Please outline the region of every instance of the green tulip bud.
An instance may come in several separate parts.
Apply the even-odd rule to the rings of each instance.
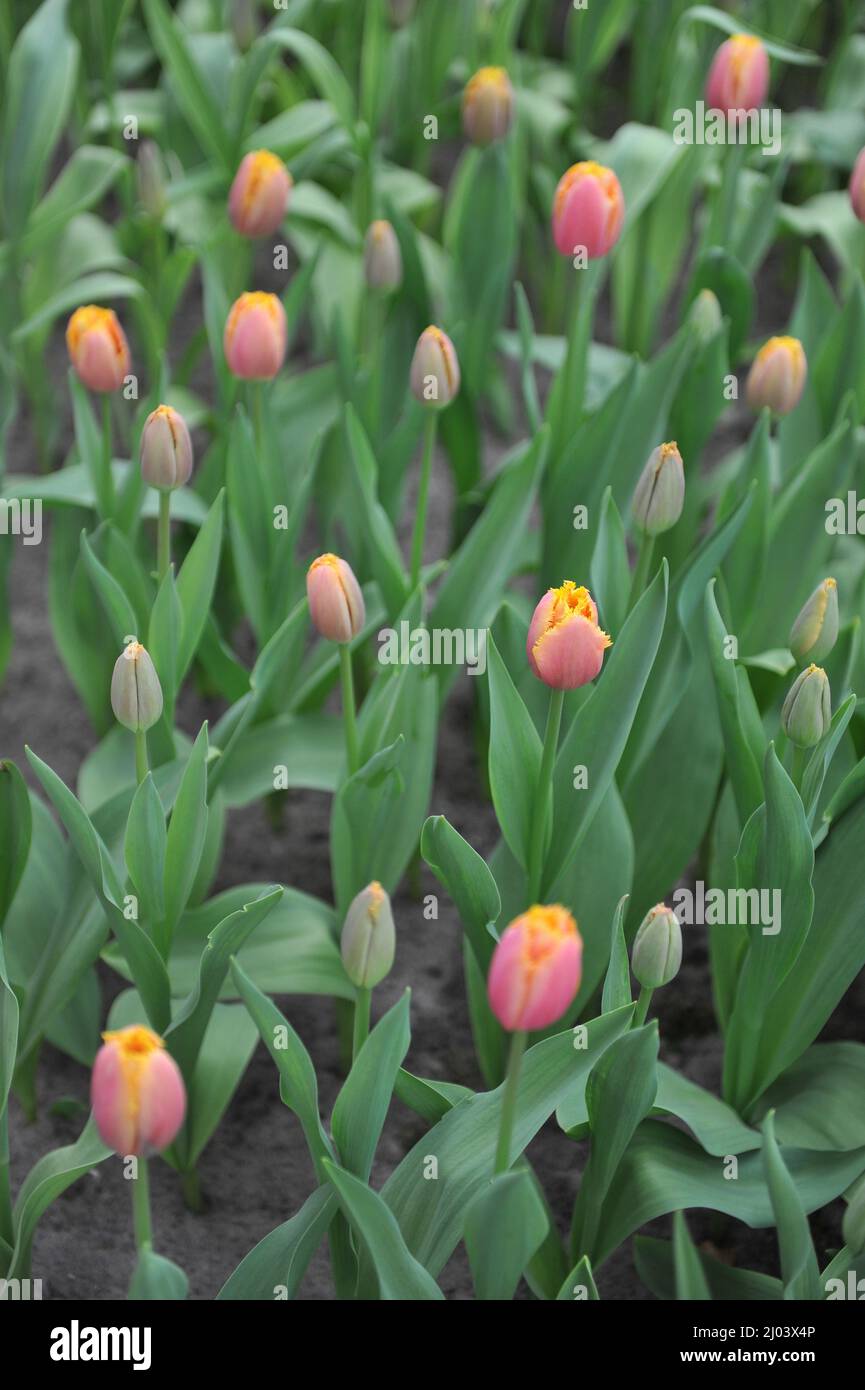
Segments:
[[[654,537],[670,529],[678,520],[683,509],[685,488],[684,474],[682,457],[675,442],[663,444],[654,450],[645,466],[634,493],[632,505],[632,510],[636,526],[648,536]]]
[[[842,1223],[842,1234],[845,1245],[857,1256],[865,1250],[865,1184],[861,1184],[846,1207]]]
[[[790,650],[799,664],[823,661],[833,648],[837,639],[839,627],[839,616],[837,586],[835,578],[826,578],[813,592],[801,610],[792,627],[789,639]]]
[[[145,140],[139,147],[136,169],[139,200],[145,212],[155,221],[161,221],[167,207],[165,166],[159,146],[152,140]]]
[[[349,907],[341,935],[341,954],[344,967],[349,978],[357,987],[371,989],[382,981],[390,972],[395,954],[395,929],[389,896],[379,883],[374,881],[358,893]]]
[[[696,297],[691,306],[689,318],[696,330],[697,337],[701,346],[709,342],[716,334],[721,326],[723,319],[721,308],[717,297],[712,290],[705,288]]]
[[[678,973],[682,957],[682,934],[679,919],[673,910],[661,903],[651,909],[644,919],[639,928],[633,944],[631,961],[633,974],[641,985],[649,989],[654,989],[670,983]]]
[[[810,748],[816,745],[828,731],[831,723],[831,696],[829,682],[824,670],[812,663],[805,671],[801,672],[792,685],[783,704],[781,715],[782,727],[792,743],[801,748]]]
[[[163,706],[163,698],[160,681],[151,658],[141,643],[132,637],[115,663],[111,684],[111,703],[115,717],[121,725],[133,732],[143,732],[151,728],[161,717]]]

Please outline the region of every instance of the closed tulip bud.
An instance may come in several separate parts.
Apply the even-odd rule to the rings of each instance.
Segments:
[[[364,272],[366,283],[371,289],[388,292],[398,289],[402,283],[403,273],[402,258],[399,242],[390,221],[379,219],[370,224],[366,234],[364,248]]]
[[[276,232],[287,210],[293,183],[292,177],[281,158],[266,150],[259,150],[245,155],[237,171],[230,190],[228,203],[229,215],[234,227],[240,234],[249,238],[267,237]]]
[[[131,361],[128,343],[114,311],[94,305],[86,305],[75,310],[67,324],[66,339],[71,362],[83,384],[91,390],[104,393],[120,390],[130,370]]]
[[[307,573],[307,593],[312,621],[321,636],[338,643],[347,643],[359,634],[365,622],[365,607],[362,592],[350,565],[338,556],[327,553],[315,558]]]
[[[663,444],[654,450],[646,464],[636,487],[632,503],[632,510],[636,525],[647,535],[654,537],[665,532],[677,523],[683,509],[685,488],[683,462],[676,442]]]
[[[455,349],[448,335],[435,326],[428,326],[419,337],[414,353],[410,373],[410,382],[412,393],[419,402],[434,409],[442,409],[450,405],[458,393],[460,385],[460,369]]]
[[[161,717],[163,706],[163,698],[160,681],[150,656],[142,644],[133,638],[128,643],[115,664],[111,684],[111,702],[114,715],[118,722],[132,732],[143,732],[151,728]]]
[[[862,149],[857,157],[851,175],[848,188],[851,205],[855,215],[861,222],[865,222],[865,149]]]
[[[690,319],[695,328],[698,339],[701,346],[706,344],[712,340],[722,325],[723,319],[721,308],[718,298],[712,290],[704,288],[696,297],[691,307],[690,314]]]
[[[232,0],[231,7],[231,27],[235,42],[241,52],[246,52],[251,46],[257,36],[258,29],[255,0]]]
[[[829,730],[831,722],[831,696],[829,682],[824,669],[812,664],[797,677],[787,695],[782,708],[781,719],[783,729],[792,743],[801,748],[815,747]]]
[[[865,1251],[865,1185],[860,1185],[845,1209],[842,1225],[842,1235],[844,1243],[855,1256]]]
[[[748,403],[755,412],[767,407],[776,414],[785,416],[796,407],[802,394],[807,376],[807,363],[804,351],[798,339],[786,335],[769,339],[756,355],[748,375],[746,389]]]
[[[156,221],[161,221],[167,207],[165,166],[159,146],[152,140],[145,140],[140,144],[136,164],[137,185],[139,200],[145,212]]]
[[[462,105],[463,127],[467,138],[476,145],[485,146],[504,138],[511,128],[514,111],[514,92],[507,72],[502,67],[483,67],[469,80],[464,90]]]
[[[224,332],[224,351],[229,371],[242,380],[268,380],[276,376],[282,366],[287,346],[287,322],[282,303],[276,295],[263,292],[243,293],[232,305]]]
[[[650,990],[669,984],[679,972],[682,958],[682,934],[680,922],[672,910],[662,903],[651,909],[640,925],[633,944],[631,962],[633,974],[640,984]]]
[[[835,578],[827,578],[814,590],[797,617],[791,630],[789,641],[790,649],[799,664],[823,661],[833,648],[837,639],[839,628],[839,616],[837,586]]]
[[[742,109],[748,110],[762,107],[768,94],[770,72],[769,59],[766,49],[759,39],[750,35],[736,34],[720,45],[713,60],[707,80],[705,96],[707,107],[725,112]]]
[[[528,631],[526,649],[530,666],[536,676],[550,687],[557,689],[575,689],[593,680],[600,671],[605,650],[611,645],[611,638],[597,626],[597,608],[588,590],[568,580],[561,587],[549,589],[536,606]]]
[[[613,171],[593,161],[586,161],[572,165],[561,178],[555,193],[552,218],[553,236],[557,248],[563,255],[574,256],[581,247],[589,260],[605,257],[618,241],[624,222],[624,198],[619,180]]]
[[[154,488],[168,490],[183,486],[189,481],[193,467],[193,453],[189,431],[183,416],[171,407],[163,404],[158,406],[146,419],[141,438],[140,455],[141,472],[145,481]]]
[[[488,999],[493,1012],[503,1027],[510,1031],[530,1031],[544,1028],[561,1018],[577,994],[581,980],[582,942],[575,919],[564,907],[535,905],[512,921],[504,931],[494,950],[488,976]]]
[[[341,936],[341,953],[343,965],[350,980],[359,988],[371,989],[380,983],[390,972],[395,954],[395,928],[389,896],[378,882],[373,881],[354,898],[348,910]]]
[[[164,1041],[147,1026],[133,1025],[122,1029],[104,1033],[104,1041],[95,1058],[91,1081],[91,1101],[95,1121],[103,1142],[123,1157],[162,1151],[170,1145],[183,1123],[186,1106],[185,1086],[177,1063],[166,1050]]]

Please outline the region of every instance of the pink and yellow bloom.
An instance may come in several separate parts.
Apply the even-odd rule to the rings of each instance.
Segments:
[[[482,67],[470,78],[464,90],[462,105],[463,126],[467,138],[475,144],[485,146],[505,137],[511,128],[514,110],[514,97],[512,85],[505,69],[500,67]]]
[[[164,1040],[145,1025],[134,1025],[103,1034],[104,1041],[96,1056],[91,1079],[91,1101],[96,1124],[103,1141],[120,1155],[139,1155],[164,1150],[174,1139],[183,1122],[186,1105],[185,1087],[177,1063],[166,1050]]]
[[[858,155],[853,168],[848,186],[851,205],[854,213],[860,222],[865,222],[865,149],[862,149]]]
[[[497,1019],[509,1031],[527,1031],[545,1028],[560,1018],[576,996],[581,980],[582,943],[575,919],[564,907],[534,905],[508,925],[494,950],[488,977],[488,996],[490,1005]]]
[[[281,370],[287,346],[287,322],[282,303],[276,295],[264,292],[249,292],[241,295],[231,307],[224,333],[224,350],[227,364],[233,375],[246,380],[270,380]]]
[[[568,579],[560,587],[549,589],[536,606],[527,634],[527,656],[534,674],[553,689],[575,689],[593,680],[600,671],[605,650],[611,645],[611,639],[598,625],[597,608],[588,590]]]
[[[183,416],[169,405],[161,404],[147,417],[142,432],[140,452],[141,475],[150,486],[164,490],[170,490],[185,485],[189,480],[193,467],[193,451],[189,431]]]
[[[241,235],[251,238],[266,237],[276,232],[287,210],[293,184],[292,178],[281,158],[266,150],[259,150],[247,154],[240,163],[229,193],[228,205],[229,215],[234,227]]]
[[[71,362],[82,382],[91,390],[103,393],[119,390],[130,371],[131,359],[127,339],[114,311],[95,305],[88,305],[77,308],[69,320],[66,331],[66,341]]]
[[[794,337],[782,336],[769,339],[757,353],[748,374],[746,389],[748,403],[755,412],[767,407],[775,414],[785,415],[794,409],[800,400],[807,376],[807,361],[801,342]]]
[[[410,370],[410,385],[412,393],[419,402],[434,409],[442,409],[451,404],[460,389],[460,367],[454,346],[447,334],[434,325],[430,325],[421,334],[416,345]]]
[[[552,221],[554,240],[557,248],[563,255],[574,256],[583,247],[589,260],[605,257],[618,241],[624,222],[624,198],[618,178],[612,170],[593,161],[585,161],[572,165],[559,181],[554,198]]]
[[[348,563],[334,554],[326,553],[314,559],[307,573],[307,593],[312,621],[321,636],[336,643],[347,643],[361,632],[365,619],[365,606],[362,592],[352,569]]]
[[[764,105],[768,93],[770,74],[769,57],[761,40],[753,35],[736,34],[721,44],[715,54],[707,79],[705,94],[707,106],[715,110],[728,111],[757,109]]]

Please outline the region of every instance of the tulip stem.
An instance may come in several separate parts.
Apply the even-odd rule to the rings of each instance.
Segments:
[[[159,493],[159,507],[157,537],[157,572],[160,585],[169,571],[171,560],[171,538],[170,519],[171,491],[163,488]]]
[[[104,519],[110,519],[113,508],[114,492],[112,467],[113,451],[111,411],[111,393],[105,392],[102,397],[102,485],[100,490],[103,495],[98,499]]]
[[[528,905],[535,903],[541,890],[545,843],[549,822],[551,782],[558,745],[565,691],[561,689],[551,689],[541,761],[534,803],[528,866]]]
[[[528,1033],[522,1030],[516,1030],[512,1035],[511,1043],[503,1092],[501,1115],[494,1171],[496,1175],[506,1172],[510,1166],[510,1154],[513,1128],[516,1112],[519,1080]]]
[[[650,568],[654,549],[654,537],[644,533],[641,538],[637,561],[633,574],[628,608],[630,613],[644,591]]]
[[[791,779],[798,792],[801,791],[802,783],[806,760],[806,749],[793,745],[791,765]]]
[[[411,585],[414,589],[420,581],[422,564],[428,499],[433,455],[435,445],[438,419],[437,414],[432,412],[427,420],[425,432],[421,473],[411,550]]]
[[[140,1154],[137,1158],[137,1170],[132,1189],[134,1227],[136,1246],[140,1252],[152,1246],[152,1234],[149,1189],[148,1159]]]
[[[351,650],[346,642],[339,645],[343,714],[346,749],[346,759],[348,776],[352,776],[360,768],[360,756],[356,714]]]
[[[352,1058],[353,1062],[357,1060],[358,1055],[369,1034],[370,1013],[371,1005],[371,988],[358,987],[355,1001]]]
[[[633,1028],[639,1028],[644,1024],[654,990],[646,986],[642,986],[638,997],[636,1010],[633,1022]]]
[[[142,783],[149,771],[147,746],[147,736],[145,730],[136,730],[135,736],[136,784]]]

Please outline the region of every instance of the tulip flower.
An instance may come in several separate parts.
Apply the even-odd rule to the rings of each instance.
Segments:
[[[403,271],[400,246],[392,225],[388,220],[380,219],[370,224],[366,234],[364,246],[364,275],[367,286],[373,290],[388,292],[398,289],[402,283]]]
[[[800,340],[787,336],[770,338],[757,353],[749,371],[746,387],[747,402],[755,412],[767,408],[777,415],[785,415],[791,412],[800,400],[807,376],[807,361]]]
[[[312,562],[307,573],[307,594],[312,620],[320,635],[339,644],[340,665],[347,765],[349,776],[357,771],[360,764],[351,655],[348,643],[361,632],[365,621],[365,607],[362,593],[351,567],[339,557],[330,553],[319,556]]]
[[[236,230],[242,235],[249,238],[267,237],[275,233],[286,213],[293,185],[292,177],[281,158],[266,150],[259,150],[247,154],[240,163],[230,190],[228,202],[229,216]]]
[[[468,82],[464,90],[462,104],[463,127],[467,138],[476,145],[485,146],[504,138],[511,128],[514,111],[514,92],[507,72],[502,67],[482,67]]]
[[[563,255],[573,256],[583,247],[588,260],[602,258],[610,252],[620,237],[624,220],[624,200],[620,183],[613,171],[593,161],[586,161],[572,165],[561,178],[555,193],[552,218],[553,236],[557,248]]]
[[[713,60],[706,83],[705,98],[708,107],[725,112],[742,109],[750,110],[762,107],[768,94],[770,71],[768,54],[762,42],[753,35],[736,34],[720,45]]]
[[[454,346],[447,334],[435,326],[428,326],[420,336],[415,348],[410,371],[410,382],[412,393],[421,404],[434,410],[445,409],[455,398],[460,388],[460,369]]]
[[[675,912],[662,902],[649,911],[638,929],[632,948],[631,963],[633,974],[642,987],[634,1020],[635,1026],[640,1027],[645,1020],[651,996],[655,989],[670,983],[679,972],[682,958],[682,936],[681,925]]]
[[[654,537],[665,532],[677,523],[683,509],[685,488],[682,458],[675,441],[657,447],[650,456],[636,487],[632,504],[632,511],[636,525],[647,536]]]
[[[454,347],[449,337],[440,328],[430,325],[420,336],[416,345],[410,369],[410,388],[416,399],[430,410],[424,437],[420,482],[412,540],[410,569],[412,588],[419,583],[421,574],[428,499],[437,428],[437,411],[446,407],[454,400],[460,388],[460,367]]]
[[[114,311],[94,305],[86,305],[75,310],[67,325],[66,338],[70,359],[77,374],[87,389],[101,393],[119,391],[130,371],[131,361],[127,340]]]
[[[146,732],[160,719],[163,708],[163,696],[160,681],[150,656],[142,644],[133,637],[128,642],[115,664],[112,676],[110,694],[113,713],[120,724],[136,735],[136,764],[137,780],[141,783],[147,772]]]
[[[91,1081],[91,1100],[94,1119],[103,1142],[124,1157],[135,1157],[137,1161],[132,1190],[136,1243],[140,1252],[152,1246],[147,1154],[167,1149],[180,1130],[186,1112],[186,1094],[183,1080],[176,1062],[166,1050],[163,1039],[145,1025],[133,1025],[116,1031],[106,1032],[94,1062]]]
[[[855,215],[860,222],[865,222],[865,149],[861,149],[857,157],[851,175],[848,188],[851,205]]]
[[[179,1069],[159,1036],[143,1025],[134,1025],[103,1034],[103,1045],[97,1053],[92,1072],[91,1096],[94,1119],[103,1141],[122,1156],[137,1156],[164,1150],[173,1141],[183,1122],[186,1104],[185,1088]]]
[[[526,647],[529,663],[535,675],[552,689],[561,690],[575,689],[593,680],[600,672],[604,653],[611,645],[611,639],[598,625],[597,608],[588,590],[568,579],[558,588],[550,588],[537,604],[529,626]]]
[[[149,485],[159,490],[158,551],[157,571],[160,583],[170,567],[170,494],[172,490],[187,483],[192,473],[193,453],[189,431],[183,416],[171,407],[163,404],[150,413],[143,427],[140,448],[140,463],[142,476]]]
[[[837,584],[834,578],[826,578],[813,592],[794,621],[789,640],[789,648],[799,664],[824,661],[833,648],[838,637],[839,619]]]
[[[260,381],[272,379],[279,371],[284,360],[287,344],[287,322],[282,303],[275,294],[261,292],[249,292],[241,295],[231,307],[224,333],[224,352],[229,371],[243,380]]]
[[[377,881],[373,881],[357,894],[348,909],[341,936],[341,957],[347,975],[357,989],[353,1050],[355,1058],[368,1035],[371,990],[391,972],[395,953],[395,928],[389,895]]]
[[[328,553],[319,556],[312,562],[307,573],[307,592],[312,620],[320,635],[328,640],[339,643],[348,643],[361,632],[365,619],[365,607],[362,593],[351,567],[338,556]]]
[[[824,670],[816,665],[812,664],[800,673],[789,690],[782,707],[781,718],[782,726],[791,743],[802,750],[814,747],[828,732],[831,722],[831,693],[828,679]]]
[[[528,1030],[544,1029],[562,1017],[576,996],[581,980],[582,942],[574,917],[563,907],[534,905],[509,924],[495,947],[489,969],[487,990],[490,1007],[501,1025],[513,1034],[503,1098],[495,1172],[504,1172],[509,1166],[510,1141],[515,1113],[519,1073]]]

